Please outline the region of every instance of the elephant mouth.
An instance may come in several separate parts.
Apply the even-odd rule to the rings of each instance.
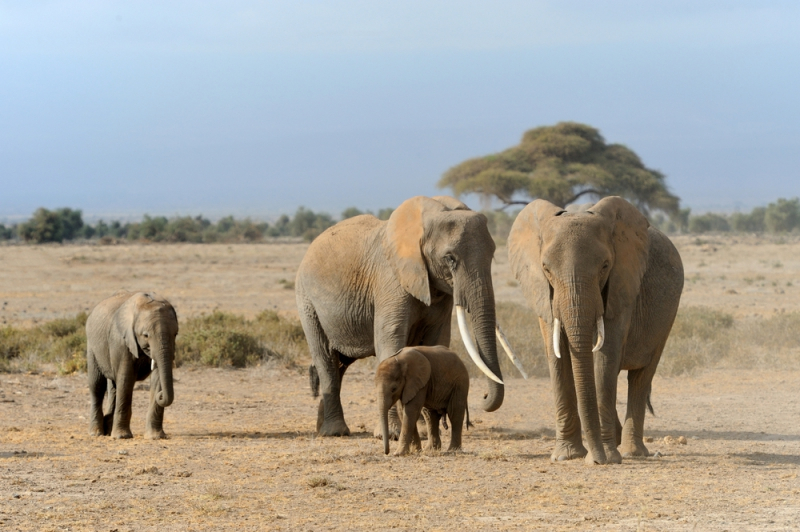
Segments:
[[[561,359],[560,343],[562,326],[559,318],[554,318],[553,335],[553,343],[554,353],[557,358]],[[603,315],[601,315],[597,320],[596,326],[597,336],[596,342],[592,350],[593,353],[599,351],[604,344],[604,338],[605,336]]]

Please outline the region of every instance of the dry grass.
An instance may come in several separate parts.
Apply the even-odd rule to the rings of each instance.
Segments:
[[[241,367],[257,365],[269,360],[278,361],[286,366],[292,366],[308,357],[308,349],[302,328],[297,320],[281,317],[276,312],[267,310],[250,320],[238,315],[217,311],[186,320],[180,326],[175,359],[176,366],[188,365],[222,367]],[[9,372],[43,371],[54,370],[61,374],[68,374],[86,369],[86,338],[85,331],[86,313],[80,313],[73,318],[53,320],[29,329],[8,326],[0,329],[0,371]]]

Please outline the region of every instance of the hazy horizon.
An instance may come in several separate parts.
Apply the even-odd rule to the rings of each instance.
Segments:
[[[695,212],[747,210],[786,197],[800,196],[800,70],[792,66],[800,51],[800,6],[788,1],[613,2],[405,2],[401,4],[366,2],[170,2],[0,2],[0,220],[26,219],[38,206],[81,208],[87,219],[136,218],[144,214],[272,217],[304,207],[336,216],[348,206],[374,210],[395,206],[410,196],[449,193],[434,186],[443,172],[465,159],[496,152],[516,144],[526,129],[568,120],[596,126],[607,140],[631,147],[649,167],[665,173],[670,190]]]

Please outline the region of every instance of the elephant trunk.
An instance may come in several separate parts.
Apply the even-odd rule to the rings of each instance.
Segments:
[[[174,399],[172,370],[174,355],[174,340],[166,334],[163,334],[157,346],[153,349],[152,358],[154,360],[159,372],[160,388],[156,396],[156,402],[161,407],[167,407],[171,405]]]
[[[605,463],[605,454],[602,446],[594,363],[595,329],[602,324],[602,315],[598,316],[598,308],[602,309],[601,296],[598,288],[591,289],[591,283],[572,282],[568,288],[564,304],[558,306],[569,345],[571,364],[572,364],[579,412],[581,423],[586,433],[586,438],[595,461]],[[598,344],[604,332],[597,330]]]
[[[504,386],[497,353],[496,332],[496,318],[493,288],[490,275],[486,276],[476,275],[466,283],[466,290],[462,293],[456,285],[454,292],[463,296],[455,301],[457,306],[465,306],[469,309],[470,324],[475,336],[479,358],[496,379],[488,378],[488,392],[485,397],[482,406],[485,411],[491,412],[496,410],[502,405],[504,397]],[[469,332],[462,329],[461,333],[466,345]]]
[[[378,403],[380,414],[380,419],[382,435],[384,450],[384,454],[389,454],[389,437],[388,416],[388,412],[392,405],[391,400],[385,393],[381,393]]]

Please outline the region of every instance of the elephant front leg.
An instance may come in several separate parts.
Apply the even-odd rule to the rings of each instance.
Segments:
[[[132,415],[132,395],[135,382],[133,376],[133,371],[126,372],[118,378],[115,399],[116,407],[113,417],[113,423],[111,433],[111,437],[117,439],[127,439],[133,437],[130,427],[130,423]]]
[[[408,454],[411,449],[416,450],[421,450],[421,442],[416,427],[424,402],[424,393],[420,393],[402,407],[403,411],[402,418],[402,426],[399,441],[399,446],[397,450],[394,454],[397,456]]]
[[[617,448],[617,426],[619,422],[616,410],[617,384],[619,363],[609,361],[604,349],[594,355],[595,380],[597,384],[597,401],[599,413],[602,445],[606,458],[606,464],[621,464],[622,456]],[[611,348],[611,342],[607,342],[606,346]]]
[[[145,438],[155,440],[168,438],[163,429],[163,420],[165,408],[158,405],[156,398],[161,390],[160,375],[160,371],[152,371],[150,378],[150,403],[147,415],[146,423]]]
[[[570,356],[568,351],[566,338],[562,338],[561,347],[561,358],[556,358],[553,353],[551,328],[544,321],[540,320],[541,329],[548,347],[548,361],[556,409],[556,444],[551,456],[552,462],[584,458],[588,453],[582,442],[581,435],[581,425],[577,405],[577,399]]]
[[[441,416],[436,410],[427,409],[423,409],[423,417],[424,415],[427,429],[427,435],[428,439],[425,450],[437,450],[441,449],[441,440],[439,427]]]

